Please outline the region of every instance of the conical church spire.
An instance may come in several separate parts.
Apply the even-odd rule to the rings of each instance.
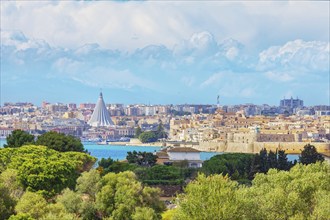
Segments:
[[[105,126],[109,126],[114,124],[107,109],[106,108],[103,98],[102,92],[100,92],[100,95],[93,113],[89,121],[88,120],[88,124],[94,127]]]

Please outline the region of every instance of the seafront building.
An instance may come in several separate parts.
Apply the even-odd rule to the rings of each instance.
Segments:
[[[118,140],[122,138],[133,137],[138,126],[144,131],[156,131],[160,121],[168,133],[167,145],[192,146],[197,149],[207,151],[228,151],[247,152],[256,151],[260,148],[265,147],[272,149],[282,148],[296,153],[305,144],[311,142],[315,145],[323,146],[325,150],[329,148],[330,132],[330,106],[318,106],[306,107],[300,102],[299,110],[295,108],[290,112],[283,112],[283,106],[256,105],[250,104],[226,106],[206,105],[151,105],[137,104],[133,105],[113,104],[106,105],[101,94],[96,104],[88,103],[77,104],[73,103],[68,104],[43,102],[41,108],[29,103],[5,103],[0,109],[0,137],[6,137],[15,129],[21,129],[33,134],[38,135],[45,131],[51,130],[80,137],[84,140]]]

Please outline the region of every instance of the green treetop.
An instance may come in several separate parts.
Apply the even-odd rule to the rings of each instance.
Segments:
[[[199,175],[196,180],[190,183],[185,189],[185,193],[177,198],[178,208],[171,212],[172,219],[183,220],[189,219],[193,220],[208,219],[311,219],[329,219],[330,213],[329,205],[330,191],[330,180],[329,176],[330,168],[330,164],[317,162],[316,164],[305,165],[301,164],[296,165],[288,171],[280,171],[276,169],[270,169],[267,174],[259,173],[252,182],[252,187],[240,186],[234,181],[231,181],[227,176],[217,175],[206,176],[203,174]]]
[[[304,164],[308,164],[315,163],[318,161],[324,161],[324,157],[320,154],[317,151],[315,147],[316,146],[310,145],[312,144],[308,144],[304,146],[304,150],[301,152],[301,156],[299,157],[299,161]]]
[[[24,145],[33,144],[34,142],[34,136],[22,130],[14,130],[6,139],[7,144],[4,145],[5,148],[11,147],[9,148],[15,148],[20,147]]]
[[[39,136],[36,142],[37,145],[42,145],[61,152],[72,151],[83,152],[85,151],[83,145],[80,140],[80,139],[74,137],[70,135],[66,135],[62,133],[58,133],[53,131],[51,131],[43,134],[44,135]]]

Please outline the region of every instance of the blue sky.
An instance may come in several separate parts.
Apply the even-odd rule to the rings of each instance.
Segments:
[[[43,101],[69,103],[96,102],[101,87],[106,103],[182,104],[186,103],[205,104],[215,104],[219,94],[221,104],[227,105],[248,103],[277,105],[283,97],[298,97],[304,100],[306,105],[330,104],[329,47],[330,6],[328,1],[282,1],[278,2],[238,1],[165,1],[127,1],[121,2],[99,1],[31,1],[5,2],[1,1],[1,104],[8,102],[28,101],[39,105]]]

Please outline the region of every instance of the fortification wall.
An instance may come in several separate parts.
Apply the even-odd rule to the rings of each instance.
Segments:
[[[228,144],[227,142],[227,147],[225,151],[226,152],[234,152],[249,153],[253,153],[253,143],[237,143],[229,142]]]
[[[193,147],[201,151],[209,151],[222,152],[226,150],[226,146],[225,142],[199,142],[199,145]]]
[[[257,137],[257,141],[260,142],[294,142],[295,140],[294,134],[258,134]]]
[[[300,154],[304,147],[304,146],[309,143],[303,142],[254,142],[254,153],[258,153],[261,149],[266,148],[269,152],[269,150],[276,151],[276,149],[280,149],[285,150],[286,153],[299,154]],[[326,143],[312,142],[311,145],[315,146],[315,147],[319,153],[325,153],[330,151],[330,144]]]
[[[231,152],[254,153],[259,153],[261,149],[266,148],[269,152],[269,150],[276,151],[276,149],[280,149],[285,150],[286,153],[293,154],[300,154],[304,147],[308,143],[304,142],[262,142],[244,143],[226,142],[228,143],[222,142],[199,142],[199,145],[191,146],[201,151],[206,151],[227,152]],[[310,144],[314,145],[319,153],[330,153],[330,143],[325,143],[313,142]]]

